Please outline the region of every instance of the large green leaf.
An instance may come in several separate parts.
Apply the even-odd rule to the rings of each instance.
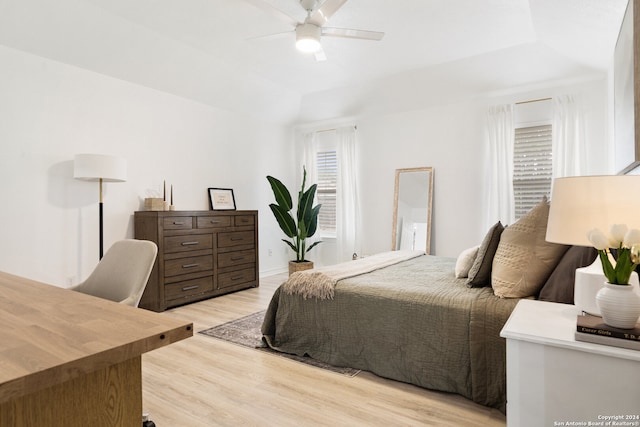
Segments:
[[[306,250],[307,252],[311,250],[312,248],[321,243],[323,242],[321,241],[317,241],[315,242],[309,246]]]
[[[287,236],[292,238],[296,236],[296,226],[295,221],[286,209],[279,205],[273,204],[269,204],[270,207],[280,227]]]
[[[313,206],[313,204],[317,187],[317,184],[314,184],[300,196],[298,203],[298,210],[297,214],[298,222],[302,222],[303,221],[307,222],[310,218]]]
[[[266,176],[270,184],[276,200],[277,204],[284,208],[287,212],[291,210],[293,206],[291,197],[290,193],[284,184],[279,180],[271,176]]]
[[[285,239],[280,239],[284,242],[295,252],[297,253],[298,252],[298,248],[292,243],[289,241]]]
[[[298,232],[299,238],[303,241],[308,237],[308,233],[306,223],[303,221],[299,221],[298,224]]]
[[[320,209],[322,205],[318,203],[311,211],[310,217],[304,221],[307,225],[307,237],[312,237],[316,233],[318,224],[318,217]]]

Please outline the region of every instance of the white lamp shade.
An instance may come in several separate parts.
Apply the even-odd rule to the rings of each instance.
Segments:
[[[587,237],[589,231],[596,228],[608,235],[612,224],[624,224],[630,229],[640,229],[640,176],[623,175],[613,176],[590,176],[559,178],[554,180],[550,204],[550,208],[546,236],[547,241],[556,243],[585,246],[592,246]]]
[[[109,155],[91,154],[76,154],[74,160],[74,178],[83,180],[94,181],[101,179],[106,182],[122,182],[127,180],[127,161],[123,158]]]

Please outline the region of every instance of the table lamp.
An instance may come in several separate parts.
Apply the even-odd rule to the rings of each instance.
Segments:
[[[628,175],[614,175],[610,176],[587,176],[560,178],[555,179],[553,183],[546,237],[547,242],[592,247],[587,235],[590,230],[596,228],[608,235],[612,224],[626,224],[629,229],[640,229],[640,176]],[[601,315],[595,301],[595,296],[606,280],[599,256],[591,266],[576,269],[574,288],[574,303],[580,309],[590,314]],[[638,276],[634,273],[629,282],[635,284],[637,293]]]
[[[122,182],[126,181],[126,160],[122,158],[114,156],[94,154],[76,154],[74,161],[74,178],[89,181],[99,181],[99,256],[101,260],[103,256],[103,191],[102,186],[103,182]]]

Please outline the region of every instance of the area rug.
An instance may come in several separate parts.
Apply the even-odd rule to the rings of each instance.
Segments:
[[[337,367],[316,360],[309,357],[304,357],[278,352],[269,348],[263,343],[262,338],[261,327],[264,319],[265,311],[261,311],[205,330],[200,331],[201,334],[258,350],[267,352],[299,362],[316,367],[347,376],[352,377],[358,374],[360,370],[351,368]]]

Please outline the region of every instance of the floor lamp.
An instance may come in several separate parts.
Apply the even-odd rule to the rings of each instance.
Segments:
[[[587,237],[589,231],[596,228],[608,235],[612,224],[625,224],[630,229],[640,229],[640,176],[632,175],[614,175],[610,176],[587,176],[560,178],[554,179],[546,235],[548,242],[582,246],[592,246]],[[576,306],[583,311],[596,315],[601,315],[595,303],[595,296],[606,280],[599,257],[597,257],[591,266],[577,269],[574,284],[574,301]],[[637,284],[638,279],[634,272],[630,282]]]
[[[93,181],[99,181],[99,256],[101,260],[103,256],[103,191],[102,186],[103,182],[122,182],[126,181],[126,160],[122,158],[114,156],[94,154],[76,154],[74,160],[74,178],[82,180]]]

